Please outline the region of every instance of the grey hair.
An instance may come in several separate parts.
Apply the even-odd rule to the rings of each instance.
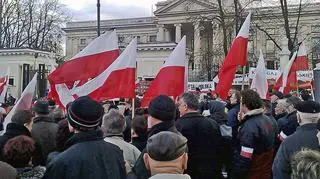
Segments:
[[[291,160],[291,165],[292,171],[291,178],[294,179],[312,179],[317,178],[320,174],[320,152],[314,150],[308,149],[304,149],[294,155]]]
[[[106,135],[121,135],[124,130],[125,130],[126,126],[126,122],[124,117],[119,111],[115,109],[111,109],[103,118],[102,129]]]
[[[180,97],[186,104],[189,109],[196,110],[198,109],[199,103],[198,99],[197,99],[196,95],[190,92],[187,92],[183,94]]]
[[[286,99],[279,99],[278,101],[277,99],[277,104],[283,108],[284,110],[286,108],[287,104]]]

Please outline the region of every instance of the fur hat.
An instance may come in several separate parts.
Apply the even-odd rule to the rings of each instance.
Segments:
[[[176,111],[175,104],[173,100],[169,97],[165,95],[161,95],[159,96],[158,96],[152,100],[151,101],[149,105],[148,111],[149,115],[159,120],[164,121],[169,121],[174,120],[175,115]]]
[[[77,99],[72,103],[68,109],[68,120],[71,126],[81,131],[86,131],[87,129],[96,128],[101,124],[101,121],[104,114],[104,110],[101,104],[95,101],[89,97],[88,96],[84,96]]]

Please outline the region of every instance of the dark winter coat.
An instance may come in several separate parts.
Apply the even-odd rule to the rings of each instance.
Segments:
[[[130,172],[127,178],[134,179],[147,179],[152,176],[151,175],[150,171],[146,169],[145,164],[143,159],[143,155],[146,153],[146,149],[144,149],[141,153],[134,166],[132,169],[132,172]],[[148,137],[152,137],[151,136],[163,131],[169,131],[173,132],[178,133],[177,129],[176,129],[174,121],[170,122],[162,122],[152,127],[148,133]]]
[[[318,131],[317,128],[316,124],[306,124],[297,128],[296,132],[290,136],[287,137],[282,143],[276,155],[272,168],[273,174],[273,178],[276,179],[290,179],[291,173],[290,160],[293,155],[294,154],[304,148],[306,148],[315,150],[319,150],[319,145],[318,140],[316,136]]]
[[[103,132],[99,130],[87,132],[74,134],[67,142],[68,149],[60,154],[48,165],[47,170],[43,178],[44,179],[111,179],[122,179],[126,178],[125,164],[122,152],[119,147],[112,144],[108,143],[103,140]]]
[[[177,120],[176,125],[179,132],[188,139],[188,162],[187,173],[194,179],[203,179],[222,178],[221,173],[221,159],[219,158],[221,142],[222,139],[220,131],[219,126],[214,120],[207,118],[201,115],[197,112],[192,112],[184,115]]]
[[[6,128],[6,133],[5,131],[4,135],[0,136],[0,161],[3,161],[3,149],[7,141],[13,138],[18,136],[23,135],[30,137],[31,137],[31,133],[30,132],[25,126],[14,123],[9,123]],[[35,145],[36,148],[35,149],[34,155],[32,158],[32,164],[36,166],[44,162],[44,157],[42,156],[41,147],[37,142]]]
[[[137,137],[133,137],[132,140],[131,144],[138,148],[140,151],[143,151],[146,146],[147,142],[147,136],[139,136]]]
[[[237,146],[234,151],[233,156],[232,178],[269,179],[271,178],[271,170],[273,157],[274,153],[273,149],[277,133],[277,126],[276,121],[272,118],[270,118],[263,114],[263,109],[257,109],[248,112],[245,116],[243,120],[239,130],[239,134],[237,140]]]
[[[277,121],[282,118],[286,116],[288,114],[286,112],[276,115],[275,113],[274,116],[275,120],[277,120]]]
[[[296,111],[289,114],[285,117],[282,118],[277,121],[280,135],[282,131],[282,138],[284,139],[288,136],[294,133],[299,125],[298,123],[296,113],[297,113]]]
[[[31,132],[32,137],[36,142],[40,144],[42,151],[42,155],[43,155],[45,159],[42,164],[42,165],[46,165],[45,164],[48,154],[56,150],[56,136],[58,128],[58,124],[55,123],[52,118],[46,117],[37,117],[33,119],[33,124]]]
[[[227,114],[228,125],[231,127],[232,127],[232,134],[234,140],[237,137],[239,124],[238,118],[238,114],[240,109],[240,104],[234,104],[236,105],[232,105]]]

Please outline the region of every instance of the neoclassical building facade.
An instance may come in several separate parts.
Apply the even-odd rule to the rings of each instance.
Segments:
[[[223,35],[219,7],[216,0],[167,0],[156,4],[157,8],[152,17],[135,18],[108,20],[101,21],[101,26],[102,32],[114,29],[117,30],[119,45],[123,50],[133,37],[137,37],[138,43],[137,77],[145,79],[153,79],[170,53],[184,35],[187,39],[187,52],[189,60],[189,81],[206,81],[212,79],[219,69],[225,55],[223,49],[223,41],[228,41],[228,48],[236,34],[233,24],[234,20],[233,1],[229,0],[223,0],[223,7],[225,11],[225,24],[229,27],[227,33],[227,40]],[[248,66],[255,66],[260,49],[263,51],[266,61],[267,68],[272,69],[277,69],[283,66],[279,61],[289,55],[283,24],[281,8],[276,6],[271,7],[249,6],[243,7],[239,5],[242,11],[240,21],[243,20],[250,10],[253,14],[248,45]],[[309,4],[304,6],[298,14],[298,6],[289,6],[290,27],[293,32],[297,31],[296,35],[299,42],[304,42],[309,56],[310,64],[320,59],[320,4]],[[79,22],[69,22],[64,29],[67,37],[66,44],[66,54],[68,59],[80,51],[91,41],[97,36],[96,21],[81,21]],[[299,18],[298,28],[295,27]]]

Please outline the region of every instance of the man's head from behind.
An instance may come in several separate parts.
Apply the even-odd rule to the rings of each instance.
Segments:
[[[300,125],[301,125],[309,123],[317,123],[320,117],[320,104],[314,101],[304,101],[295,105],[295,109],[297,110],[297,119]]]
[[[12,117],[12,123],[14,123],[25,126],[29,131],[31,131],[33,122],[33,116],[31,111],[27,110],[20,110],[22,111],[17,111]]]
[[[146,168],[150,170],[152,175],[163,173],[176,174],[183,174],[184,170],[186,170],[187,166],[188,157],[187,152],[187,139],[181,135],[171,132],[165,131],[154,135],[148,139],[146,148],[147,152],[144,156],[144,160]]]
[[[34,112],[36,116],[48,116],[49,114],[49,105],[48,101],[40,100],[38,100],[33,107],[33,112]]]
[[[242,109],[244,113],[245,113],[252,110],[258,109],[263,107],[263,102],[260,97],[258,93],[252,90],[245,90],[241,92],[242,99],[243,109]]]
[[[176,111],[175,105],[173,100],[169,97],[164,95],[159,95],[161,96],[158,96],[152,100],[151,101],[148,108],[149,117],[148,120],[148,127],[149,129],[153,127],[153,126],[162,122],[170,122],[174,120]]]
[[[183,94],[179,97],[178,104],[177,104],[180,114],[180,116],[182,116],[190,112],[193,112],[198,110],[199,103],[196,96],[192,93],[190,92],[188,92]]]
[[[125,130],[126,126],[126,122],[123,115],[117,110],[113,109],[111,109],[103,118],[102,128],[105,134],[108,135],[122,135],[124,130]]]
[[[72,103],[68,109],[68,119],[70,132],[85,132],[89,131],[96,130],[101,123],[103,115],[104,115],[104,109],[101,104],[95,101],[89,97],[87,96],[82,96],[84,97],[80,97],[73,102]]]

